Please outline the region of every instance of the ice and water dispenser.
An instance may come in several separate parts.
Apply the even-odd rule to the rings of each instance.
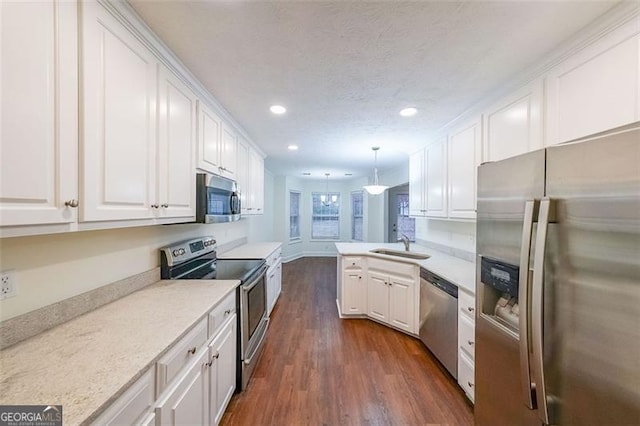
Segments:
[[[519,309],[518,302],[519,280],[519,267],[505,262],[489,258],[483,256],[481,259],[481,281],[483,285],[483,296],[481,308],[482,313],[517,333],[519,329]]]

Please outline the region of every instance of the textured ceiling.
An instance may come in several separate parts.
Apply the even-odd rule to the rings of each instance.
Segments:
[[[323,177],[327,171],[336,177],[350,172],[355,176],[370,176],[373,162],[372,146],[380,145],[378,165],[382,170],[406,162],[407,154],[424,145],[429,135],[508,80],[533,65],[556,46],[613,6],[614,2],[575,1],[527,2],[439,2],[425,1],[345,2],[141,1],[131,0],[133,8],[237,120],[268,156],[266,166],[277,175],[286,174],[300,176],[302,172],[312,172],[312,177]],[[420,112],[412,118],[399,117],[398,111],[407,106],[416,106]],[[268,111],[273,103],[285,105],[289,109],[284,116],[275,116]],[[287,144],[297,144],[301,148],[296,152],[287,151]]]

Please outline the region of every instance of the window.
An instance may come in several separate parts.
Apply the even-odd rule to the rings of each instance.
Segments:
[[[290,198],[289,227],[289,240],[300,240],[300,225],[299,221],[300,211],[300,192],[290,192]]]
[[[314,192],[312,195],[312,226],[311,239],[327,239],[338,240],[340,237],[340,231],[339,226],[340,218],[339,214],[340,208],[340,193],[335,192],[321,193]]]
[[[363,241],[363,192],[361,191],[351,192],[351,210],[352,214],[351,221],[351,239],[355,241]]]
[[[397,237],[399,242],[403,234],[410,238],[408,239],[413,242],[415,241],[415,218],[409,217],[409,194],[398,194],[397,199],[398,216],[397,221],[398,226],[397,229]]]

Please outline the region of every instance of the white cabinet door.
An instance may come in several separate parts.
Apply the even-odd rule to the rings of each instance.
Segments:
[[[250,185],[248,197],[248,206],[247,210],[248,214],[264,214],[264,160],[255,150],[251,149],[249,151],[249,177]]]
[[[424,216],[426,212],[425,183],[424,169],[425,161],[425,150],[418,151],[410,156],[409,167],[409,212],[411,216]]]
[[[223,122],[222,127],[222,132],[220,156],[220,162],[221,166],[220,171],[220,175],[234,180],[236,179],[237,164],[237,138],[236,134],[232,128]]]
[[[480,163],[481,157],[481,121],[478,119],[459,127],[449,135],[448,144],[448,215],[452,218],[459,218],[476,219],[476,193],[477,167]]]
[[[202,170],[216,174],[220,174],[220,153],[222,149],[221,132],[222,121],[220,117],[207,107],[202,101],[198,101],[198,115],[197,136],[198,144],[197,167]]]
[[[426,215],[430,217],[447,217],[447,182],[446,178],[447,162],[446,147],[447,149],[446,139],[429,146],[425,151],[425,180],[426,188],[425,192],[426,198]]]
[[[275,303],[277,282],[276,284],[277,276],[277,271],[275,267],[270,267],[267,273],[266,280],[266,287],[267,309],[267,313],[270,314],[272,310]]]
[[[394,326],[412,333],[416,333],[414,321],[415,306],[414,285],[413,281],[399,277],[389,276],[389,323]]]
[[[106,10],[96,2],[81,2],[80,6],[82,10],[81,67],[81,85],[83,121],[81,143],[82,151],[81,164],[82,192],[80,207],[80,221],[95,221],[150,218],[154,216],[151,206],[155,197],[155,174],[157,65],[155,57],[146,47]]]
[[[210,403],[209,424],[217,424],[219,423],[230,400],[235,390],[236,378],[236,316],[233,315],[210,346],[210,355],[213,362],[210,371]]]
[[[65,201],[77,200],[77,7],[74,2],[56,1],[0,2],[0,141],[0,226],[40,224],[69,223],[76,221],[76,208],[65,207]]]
[[[192,91],[178,79],[175,75],[165,68],[161,66],[159,76],[159,104],[158,115],[159,119],[158,156],[158,195],[154,203],[160,206],[158,210],[160,217],[195,217],[195,177],[193,171],[193,160],[195,144],[196,108],[196,98]]]
[[[388,322],[389,314],[389,290],[388,277],[389,276],[372,272],[368,272],[368,298],[368,315],[381,321]]]
[[[157,424],[162,425],[201,425],[208,424],[209,416],[209,380],[210,376],[209,355],[208,351],[203,351],[189,369],[181,378],[177,385],[167,394],[158,401],[156,405],[156,412]]]
[[[513,93],[498,102],[488,109],[484,115],[483,161],[497,161],[542,148],[542,80],[538,79]]]
[[[363,269],[348,269],[343,272],[342,278],[343,280],[343,299],[342,314],[365,314],[366,312],[367,291],[366,278],[363,273]]]
[[[546,144],[551,145],[571,140],[634,122],[640,120],[640,17],[637,16],[613,32],[608,34],[557,66],[548,73],[546,79]]]
[[[237,144],[236,177],[236,182],[240,196],[241,206],[241,214],[247,214],[249,205],[248,196],[248,192],[250,184],[249,177],[249,150],[250,148],[248,142],[243,137],[239,136]]]
[[[282,262],[278,260],[277,269],[276,282],[276,286],[275,299],[277,300],[280,294],[281,294],[282,284]]]

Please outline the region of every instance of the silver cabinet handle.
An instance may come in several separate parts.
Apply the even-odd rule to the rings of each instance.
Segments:
[[[469,306],[468,308],[467,306],[467,310],[470,312],[474,312],[475,308]]]
[[[469,381],[467,383],[469,387],[474,387],[474,383],[473,383]]]
[[[471,346],[474,345],[474,341],[470,340],[469,339],[467,343],[469,343],[467,344]]]
[[[150,207],[155,209],[159,208],[159,205],[157,204],[151,204]]]
[[[165,203],[160,206],[163,208],[167,208],[170,206],[166,203]]]
[[[220,355],[220,353],[218,352],[212,357],[214,359],[218,359]]]
[[[80,205],[79,204],[78,200],[74,199],[70,199],[72,200],[67,201],[64,203],[66,207],[76,208]]]
[[[187,350],[187,353],[192,355],[196,353],[197,347],[195,347],[195,346]]]
[[[229,310],[225,310],[224,315],[226,316],[230,314],[231,313],[231,309],[227,309]]]

